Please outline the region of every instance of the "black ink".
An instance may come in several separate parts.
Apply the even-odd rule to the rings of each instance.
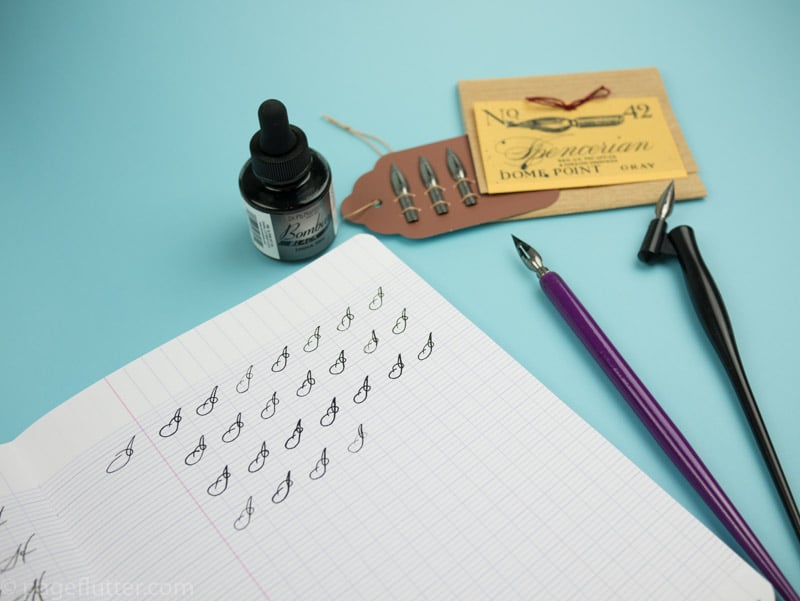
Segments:
[[[346,360],[343,349],[338,356],[336,360],[329,368],[329,372],[333,375],[338,375],[344,372]]]
[[[25,564],[27,559],[27,556],[36,550],[29,547],[35,535],[35,533],[29,536],[25,543],[19,544],[14,552],[9,557],[4,560],[0,560],[0,575],[4,574],[10,571],[18,565]]]
[[[34,580],[30,588],[23,594],[21,594],[14,598],[13,601],[45,601],[43,593],[44,586],[43,581],[46,571],[43,571],[39,577]]]
[[[365,434],[363,430],[363,424],[359,424],[356,437],[348,446],[348,451],[352,453],[357,453],[363,448],[364,444]]]
[[[371,354],[377,349],[379,341],[377,337],[374,328],[371,333],[371,337],[363,349],[365,354]]]
[[[384,294],[381,287],[379,287],[377,292],[375,296],[369,304],[369,308],[372,310],[377,310],[382,306]]]
[[[407,322],[408,318],[406,308],[404,308],[400,316],[392,328],[392,332],[395,334],[399,334],[403,333],[406,329]]]
[[[391,379],[397,379],[403,374],[404,364],[402,360],[401,354],[399,354],[396,363],[392,367],[388,376]]]
[[[180,422],[181,422],[182,418],[180,414],[182,408],[178,408],[169,422],[160,428],[159,435],[164,438],[169,437],[173,435],[178,431]]]
[[[284,370],[287,364],[290,355],[288,351],[288,347],[284,345],[282,352],[271,366],[271,370],[276,373]]]
[[[201,403],[196,409],[196,413],[200,416],[204,416],[210,414],[218,400],[217,394],[218,386],[214,386],[208,398]]]
[[[239,531],[244,530],[250,524],[251,518],[254,512],[253,501],[252,494],[248,499],[244,508],[234,523],[234,528]]]
[[[235,441],[238,437],[244,425],[241,412],[239,412],[236,417],[235,421],[231,424],[227,431],[222,435],[222,442],[229,443]]]
[[[136,435],[133,435],[125,448],[117,452],[106,468],[107,474],[112,474],[124,468],[128,463],[133,455],[133,443]],[[0,509],[0,516],[2,516],[2,509]],[[2,522],[0,525],[4,524],[6,522]]]
[[[434,345],[432,338],[432,331],[429,335],[427,340],[421,351],[418,354],[418,359],[423,360],[427,359],[431,355]]]
[[[279,485],[276,491],[272,497],[272,502],[276,504],[283,502],[286,498],[293,483],[291,479],[291,471],[288,471],[286,477]]]
[[[316,462],[315,466],[309,474],[309,477],[313,480],[317,480],[323,477],[326,473],[329,460],[327,457],[327,450],[325,447],[322,451],[320,458]]]
[[[250,365],[245,374],[236,386],[236,390],[240,393],[244,393],[248,391],[250,386],[250,382],[253,376],[252,370],[254,365]]]
[[[286,440],[284,445],[286,449],[290,450],[295,448],[299,445],[303,428],[301,424],[302,419],[299,419],[291,436]]]
[[[266,458],[269,456],[269,451],[266,446],[266,442],[262,442],[261,447],[257,455],[253,461],[251,461],[248,467],[248,471],[251,473],[256,473],[264,466]]]
[[[354,318],[353,314],[352,314],[349,306],[348,306],[345,313],[340,322],[337,326],[337,330],[342,332],[348,330]]]
[[[314,332],[308,339],[306,343],[302,349],[306,352],[312,352],[317,349],[319,345],[319,341],[321,337],[320,332],[320,326],[317,326],[314,331]]]
[[[5,506],[0,506],[0,526],[6,525],[7,521],[2,519],[2,516],[5,509]]]
[[[331,402],[324,415],[320,419],[320,426],[326,427],[332,425],[334,422],[339,409],[336,403],[336,397],[334,396]]]
[[[204,439],[204,435],[201,435],[198,443],[196,447],[186,456],[184,461],[187,466],[192,466],[198,463],[202,458],[206,449],[206,445]]]
[[[217,478],[207,489],[207,493],[211,496],[218,496],[227,490],[230,474],[227,464],[223,469],[222,473]]]
[[[268,399],[265,405],[260,414],[263,419],[268,419],[275,415],[276,409],[277,404],[279,404],[279,400],[277,396],[277,391],[275,391],[270,399]]]
[[[354,396],[352,401],[357,404],[360,404],[367,400],[368,394],[371,389],[371,385],[369,385],[368,380],[368,376],[366,376],[361,386]]]
[[[298,389],[297,388],[296,395],[299,397],[305,397],[310,393],[312,388],[315,383],[315,379],[314,379],[310,370],[307,373],[306,378]]]

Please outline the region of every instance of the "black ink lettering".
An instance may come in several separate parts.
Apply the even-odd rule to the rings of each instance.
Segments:
[[[318,348],[320,339],[321,338],[320,331],[320,326],[317,326],[314,331],[314,332],[308,339],[306,343],[302,349],[306,352],[313,352]]]
[[[295,448],[299,445],[303,429],[301,423],[302,419],[299,419],[291,436],[286,440],[284,445],[286,449],[290,450]]]
[[[298,389],[297,388],[296,395],[299,397],[305,397],[310,393],[312,388],[315,383],[315,379],[314,379],[310,370],[307,373],[306,378]]]
[[[29,536],[25,543],[19,544],[14,552],[5,560],[0,560],[0,575],[10,571],[18,565],[25,564],[27,559],[27,556],[36,550],[29,547],[35,535],[35,533]]]
[[[6,525],[7,521],[2,519],[3,513],[5,509],[5,506],[0,506],[0,526]]]
[[[368,380],[368,376],[366,376],[361,386],[353,398],[353,403],[360,404],[367,400],[368,394],[371,389]]]
[[[372,310],[377,310],[382,306],[384,294],[381,287],[379,287],[377,292],[375,296],[369,304],[369,308]]]
[[[248,391],[250,386],[250,382],[253,376],[252,370],[254,365],[250,365],[245,374],[236,386],[236,390],[240,393],[244,393]]]
[[[182,419],[180,414],[181,412],[181,408],[178,408],[169,422],[160,428],[159,435],[164,438],[169,437],[173,435],[178,431],[180,423]]]
[[[229,443],[235,441],[238,437],[244,425],[241,412],[239,412],[236,417],[235,421],[231,424],[227,431],[222,435],[222,442]]]
[[[115,473],[125,467],[129,462],[133,454],[133,443],[136,435],[133,435],[125,448],[117,452],[106,468],[106,472],[109,474]],[[0,516],[2,516],[2,509],[0,509]]]
[[[320,426],[326,427],[332,425],[334,422],[339,409],[336,403],[336,397],[334,396],[331,402],[324,415],[320,419]]]
[[[234,528],[238,531],[243,531],[250,523],[254,511],[252,494],[247,500],[245,507],[240,514],[234,523]]]
[[[251,461],[248,467],[248,471],[251,473],[256,473],[264,466],[266,458],[269,456],[269,451],[266,446],[266,442],[262,442],[261,447],[257,455],[253,461]]]
[[[290,355],[288,351],[288,347],[284,346],[283,350],[271,367],[271,370],[276,373],[284,370],[286,366]]]
[[[206,445],[204,439],[204,435],[201,435],[198,443],[196,447],[186,456],[184,461],[187,466],[192,466],[198,463],[202,458],[206,449]]]
[[[45,601],[43,593],[44,586],[43,583],[44,576],[46,572],[44,570],[39,577],[34,580],[30,588],[25,592],[15,597],[13,601]]]
[[[218,400],[217,394],[218,386],[214,386],[208,398],[203,401],[196,409],[196,413],[200,416],[204,416],[210,414]]]
[[[333,375],[338,375],[344,372],[346,360],[343,349],[338,356],[336,360],[329,368],[329,372]]]
[[[379,341],[377,337],[374,328],[371,333],[371,337],[363,349],[365,354],[371,354],[377,349]]]
[[[313,480],[317,480],[323,477],[326,473],[329,460],[327,457],[327,450],[325,447],[322,451],[320,458],[316,462],[315,466],[309,474],[309,477]]]
[[[427,340],[421,351],[418,354],[418,359],[423,360],[427,359],[431,355],[434,345],[432,338],[432,331],[429,335]]]
[[[391,379],[397,379],[403,374],[404,364],[402,360],[401,354],[399,354],[396,362],[391,369],[388,377]]]
[[[391,331],[395,334],[400,334],[404,332],[406,328],[408,318],[406,308],[404,308],[400,316],[396,321]]]
[[[270,399],[268,399],[265,405],[260,414],[263,419],[268,419],[275,415],[276,409],[277,404],[279,404],[279,400],[277,396],[277,391],[275,391]]]
[[[340,322],[337,326],[337,330],[342,332],[348,330],[354,318],[353,314],[352,314],[349,306],[348,306],[345,313]]]
[[[357,453],[363,448],[364,444],[365,434],[363,430],[363,424],[359,424],[356,437],[348,446],[348,451],[351,453]]]
[[[223,493],[227,489],[230,476],[230,473],[226,464],[221,474],[217,478],[207,489],[207,493],[211,496],[218,496]]]
[[[286,477],[279,485],[272,497],[272,502],[276,504],[283,502],[287,498],[290,489],[293,483],[291,479],[291,471],[288,471]]]

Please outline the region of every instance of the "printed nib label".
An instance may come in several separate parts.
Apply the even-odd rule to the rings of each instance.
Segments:
[[[249,225],[251,239],[256,247],[264,254],[274,259],[294,261],[307,259],[320,253],[331,244],[336,234],[337,227],[334,198],[332,190],[323,201],[314,203],[309,207],[292,213],[274,214],[258,211],[245,204]]]
[[[474,104],[475,124],[488,193],[502,193],[575,188],[683,178],[687,175],[680,152],[671,131],[665,114],[657,97],[595,99],[570,112],[525,101],[481,101]]]

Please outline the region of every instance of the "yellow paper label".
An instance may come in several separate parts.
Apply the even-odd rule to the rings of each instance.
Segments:
[[[524,100],[516,101],[481,101],[473,104],[479,147],[489,193],[498,193],[596,186],[687,177],[685,168],[656,96],[637,98],[609,98],[591,101],[572,111],[544,106]]]

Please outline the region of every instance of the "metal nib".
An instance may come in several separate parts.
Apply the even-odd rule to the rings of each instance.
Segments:
[[[675,201],[674,180],[667,185],[657,202],[655,210],[657,218],[664,221],[670,214]]]
[[[463,179],[465,176],[465,171],[463,165],[457,155],[448,147],[446,150],[446,160],[448,168],[452,178],[455,180]]]
[[[432,166],[425,156],[420,155],[419,160],[419,166],[420,176],[426,188],[426,192],[432,204],[434,211],[437,215],[443,215],[448,213],[448,204],[444,201],[443,190],[439,184],[434,170]]]
[[[674,181],[670,181],[657,202],[655,209],[656,217],[650,223],[644,237],[637,256],[643,263],[652,263],[662,258],[675,255],[675,251],[668,236],[667,230],[668,226],[666,219],[670,214],[675,200]]]
[[[407,181],[401,171],[397,167],[396,165],[392,164],[390,175],[391,183],[394,193],[399,196],[404,195],[409,193],[408,185]]]
[[[402,213],[407,223],[414,223],[419,221],[419,213],[413,202],[413,196],[409,190],[408,183],[405,177],[395,164],[391,165],[390,177],[392,188],[396,195],[396,200],[402,209]]]
[[[542,258],[536,250],[532,247],[512,234],[512,238],[518,253],[521,259],[528,269],[534,271],[539,278],[540,278],[549,271],[543,264]]]
[[[446,150],[446,160],[447,166],[452,178],[455,182],[463,203],[466,207],[471,207],[476,205],[478,201],[478,195],[473,193],[470,181],[466,176],[466,172],[463,164],[454,151],[448,147]]]

